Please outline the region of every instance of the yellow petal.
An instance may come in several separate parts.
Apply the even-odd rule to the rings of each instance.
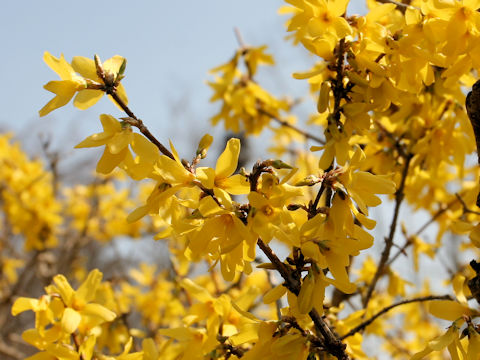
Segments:
[[[267,292],[263,297],[263,303],[268,304],[273,302],[279,299],[285,294],[287,290],[285,286],[282,284],[276,286]]]
[[[102,90],[84,89],[79,92],[76,96],[73,103],[75,107],[76,107],[81,110],[85,110],[94,105],[102,98],[103,94]]]
[[[480,352],[480,336],[475,330],[471,330],[470,335],[467,352],[467,360],[477,360],[479,356]]]
[[[229,341],[231,341],[233,345],[237,346],[248,342],[252,342],[258,340],[259,324],[257,323],[247,323],[243,325],[238,333],[234,335],[229,338]]]
[[[220,207],[211,196],[206,196],[200,200],[198,209],[202,215],[202,216],[207,217],[225,213],[225,210]]]
[[[384,176],[372,174],[368,172],[360,171],[356,173],[355,172],[354,177],[355,185],[363,188],[370,189],[376,194],[393,194],[396,190],[394,182],[388,179]]]
[[[104,132],[112,135],[114,134],[122,131],[122,127],[120,122],[112,116],[107,114],[101,114],[100,117],[100,121],[101,121]]]
[[[80,323],[81,319],[81,315],[75,310],[71,308],[67,307],[64,311],[61,322],[62,329],[68,334],[70,334],[74,332],[78,327]]]
[[[159,353],[156,347],[154,340],[151,338],[147,338],[142,341],[142,349],[144,353],[144,360],[158,360],[159,358]]]
[[[469,235],[469,239],[471,240],[472,244],[476,246],[478,248],[480,248],[480,224],[477,224],[472,230]]]
[[[80,358],[79,354],[75,351],[69,347],[66,346],[62,344],[49,344],[46,348],[47,352],[53,355],[60,360],[79,360]]]
[[[194,179],[194,175],[183,167],[181,164],[175,161],[164,155],[160,155],[157,161],[157,166],[155,166],[155,171],[167,182],[172,184],[187,183]]]
[[[180,341],[187,341],[193,339],[194,335],[194,333],[187,328],[167,328],[165,329],[159,329],[158,332],[161,335],[168,336]]]
[[[47,84],[43,87],[46,89],[57,94],[54,98],[47,103],[39,112],[39,115],[42,117],[46,115],[52,111],[65,105],[69,102],[74,95],[77,90],[75,82],[71,81],[52,81]]]
[[[63,301],[67,306],[71,305],[72,299],[75,293],[73,289],[68,282],[66,278],[62,275],[56,275],[53,279],[54,282],[60,294]]]
[[[37,299],[32,298],[20,297],[21,298],[17,298],[12,306],[11,311],[12,315],[15,316],[22,312],[29,310],[33,310],[38,306],[39,300]]]
[[[149,211],[150,207],[146,205],[145,205],[136,209],[130,213],[127,217],[127,221],[130,223],[137,221],[147,215]]]
[[[217,161],[215,170],[217,178],[226,178],[233,174],[237,167],[239,152],[240,154],[240,140],[236,138],[233,138],[228,141],[225,149],[223,153],[219,157]]]
[[[301,314],[307,314],[312,309],[313,303],[313,293],[315,285],[314,279],[312,275],[307,275],[303,282],[297,299],[298,303],[298,308]]]
[[[129,127],[128,129],[124,129],[124,130],[115,134],[108,142],[108,148],[110,152],[110,153],[115,154],[113,155],[118,154],[129,146],[129,145],[133,140],[133,133],[132,131]]]
[[[198,167],[196,172],[197,176],[197,178],[201,181],[202,185],[206,187],[208,189],[213,189],[213,188],[215,184],[215,170],[211,168],[207,167]]]
[[[42,351],[26,358],[23,360],[58,360],[58,358],[44,351]]]
[[[103,63],[103,67],[106,72],[110,72],[116,75],[119,71],[121,66],[125,59],[125,58],[119,55],[116,55],[111,58],[107,60]]]
[[[81,56],[76,56],[74,57],[73,57],[71,65],[75,71],[85,78],[97,81],[101,80],[98,77],[94,60]]]
[[[418,360],[422,359],[427,355],[431,353],[432,353],[433,350],[428,348],[425,349],[419,352],[414,354],[410,359],[411,360]]]
[[[429,302],[429,312],[436,317],[450,321],[454,321],[460,318],[464,315],[471,315],[472,311],[468,307],[463,305],[458,302],[449,300],[436,300]]]
[[[458,337],[458,333],[454,326],[451,326],[446,333],[437,338],[434,339],[430,341],[428,345],[431,350],[438,351],[442,350],[446,347],[451,343],[453,342],[455,337]]]
[[[109,138],[110,140],[111,136],[112,135],[102,132],[104,133],[100,133],[94,134],[88,137],[75,146],[75,148],[79,148],[96,147],[101,146],[106,144]]]
[[[235,195],[248,194],[250,190],[250,184],[248,180],[244,175],[237,174],[222,180],[217,186],[222,188],[229,193]]]
[[[112,154],[108,149],[108,147],[106,147],[103,154],[101,158],[97,164],[96,170],[97,172],[105,175],[111,173],[115,168],[117,166],[123,161],[127,154],[129,148],[125,148],[117,154]]]
[[[45,51],[43,59],[50,68],[57,73],[62,80],[71,80],[75,75],[75,74],[72,68],[64,58],[63,54],[60,55],[60,58],[57,58],[51,55],[49,52]]]
[[[143,136],[137,133],[133,133],[133,140],[131,144],[132,149],[137,155],[141,157],[142,161],[153,162],[157,159],[160,154],[159,149],[151,142]]]
[[[88,275],[84,282],[80,286],[76,292],[76,298],[82,299],[86,303],[92,301],[95,297],[98,286],[101,282],[103,275],[98,269],[93,269]]]
[[[88,304],[87,304],[82,308],[81,313],[86,315],[99,317],[100,318],[107,322],[113,321],[116,317],[116,314],[102,305],[94,303],[90,303]]]
[[[213,298],[209,292],[204,288],[198,285],[191,280],[189,279],[182,279],[180,283],[181,286],[193,297],[197,300],[203,303],[214,300],[213,299]]]
[[[86,340],[84,340],[80,346],[79,351],[81,355],[83,360],[91,360],[93,355],[94,348],[96,343],[96,336],[92,335],[89,335]]]

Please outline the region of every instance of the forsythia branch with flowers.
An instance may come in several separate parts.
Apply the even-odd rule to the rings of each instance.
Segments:
[[[475,138],[464,106],[466,89],[472,86],[480,69],[480,1],[472,0],[366,1],[370,11],[364,16],[347,14],[348,0],[287,0],[280,13],[288,15],[288,37],[296,45],[301,45],[317,60],[312,69],[293,76],[308,81],[317,104],[307,124],[298,125],[291,100],[271,94],[255,80],[260,66],[275,64],[266,46],[254,47],[242,43],[229,61],[212,70],[212,102],[221,102],[220,110],[212,119],[213,125],[223,122],[225,129],[252,135],[271,130],[275,159],[258,160],[250,171],[237,168],[242,145],[237,137],[228,140],[214,167],[200,166],[214,140],[208,133],[201,138],[191,161],[183,160],[171,141],[167,148],[130,109],[123,84],[127,60],[117,55],[102,63],[97,55],[92,59],[75,56],[70,63],[45,52],[44,60],[61,78],[44,86],[56,96],[39,111],[41,117],[72,101],[81,110],[93,106],[105,93],[127,116],[118,119],[108,114],[99,115],[103,131],[87,137],[75,147],[104,147],[96,171],[108,180],[119,169],[137,184],[145,200],[127,215],[119,204],[130,198],[128,193],[120,201],[109,187],[69,189],[63,202],[57,200],[40,164],[29,161],[5,135],[0,140],[0,159],[6,170],[1,179],[3,217],[11,232],[25,236],[24,252],[34,252],[27,264],[3,246],[1,306],[12,303],[11,314],[34,311],[36,327],[25,330],[21,338],[38,350],[29,360],[155,359],[371,359],[365,340],[375,336],[384,357],[414,359],[449,356],[455,359],[477,359],[480,353],[477,264],[471,256],[478,256],[480,219],[474,208],[478,189],[478,165],[470,166],[466,158],[475,148]],[[105,281],[99,269],[67,274],[82,281],[76,291],[64,275],[54,274],[44,277],[53,281],[39,298],[18,295],[26,270],[59,245],[63,208],[68,209],[71,227],[78,232],[64,254],[91,241],[107,241],[118,235],[138,236],[146,226],[169,245],[170,271],[157,272],[155,265],[144,264],[130,272],[129,278]],[[426,256],[442,267],[440,254],[448,234],[458,234],[454,249],[462,258],[446,281],[453,290],[450,294],[433,295],[428,282],[414,285],[395,267],[397,258],[407,257],[415,273],[420,273],[421,260]],[[393,213],[384,238],[380,235],[369,209],[382,205],[381,194],[393,200]],[[416,231],[409,222],[400,223],[402,203],[415,212],[425,211],[431,218]],[[192,274],[192,263],[206,263],[209,272],[201,276]],[[429,242],[423,231],[435,222],[436,238]],[[13,357],[20,355],[0,341],[0,352]],[[378,261],[370,250],[376,241],[383,249]],[[138,314],[136,324],[131,326],[128,314]],[[431,316],[448,321],[442,329]],[[33,168],[39,179],[27,184]],[[311,148],[305,152],[301,145],[312,140]],[[399,226],[406,242],[399,246]],[[8,244],[8,232],[0,241]],[[43,202],[43,211],[34,204]],[[145,188],[139,180],[149,180]]]

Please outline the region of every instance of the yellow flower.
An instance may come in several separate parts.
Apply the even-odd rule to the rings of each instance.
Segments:
[[[75,71],[85,78],[99,84],[103,84],[102,79],[98,76],[96,66],[94,60],[80,56],[75,56],[72,61],[72,66]],[[126,59],[120,55],[116,55],[105,61],[102,66],[107,78],[113,83],[118,82],[125,65]],[[105,90],[91,89],[87,89],[77,95],[74,101],[74,105],[81,110],[87,109],[97,103],[104,94]],[[124,88],[122,84],[118,83],[115,89],[116,93],[125,104],[128,104],[128,99]],[[116,106],[118,104],[109,96]]]
[[[104,322],[109,322],[116,318],[116,314],[103,306],[94,302],[98,286],[100,285],[103,275],[99,270],[95,269],[90,272],[85,280],[75,292],[63,275],[56,275],[53,280],[56,285],[49,287],[50,292],[59,294],[65,307],[61,320],[62,329],[67,333],[72,333],[83,323],[84,329],[90,329]]]
[[[94,147],[106,145],[104,152],[97,165],[97,172],[103,174],[108,174],[123,162],[124,167],[131,177],[137,180],[143,179],[153,170],[153,166],[159,155],[159,151],[154,144],[138,133],[134,133],[128,124],[123,125],[111,115],[101,114],[100,118],[104,132],[89,136],[74,147],[77,148]],[[129,144],[137,155],[134,159],[128,148]]]
[[[71,65],[67,62],[62,53],[60,58],[56,58],[46,51],[43,58],[47,65],[60,76],[61,80],[59,81],[50,81],[43,87],[47,90],[56,94],[56,96],[45,105],[39,112],[39,116],[44,116],[54,110],[67,104],[77,92],[87,89],[87,81],[82,77],[77,75]]]
[[[256,242],[256,238],[242,221],[236,216],[234,204],[230,203],[223,204],[224,208],[222,208],[215,202],[211,196],[207,196],[200,200],[198,209],[200,213],[204,218],[203,223],[197,227],[197,229],[188,234],[189,242],[189,257],[196,259],[207,254],[215,261],[220,261],[222,274],[225,280],[232,281],[237,271],[243,271],[248,273],[250,270],[250,262],[255,259]]]
[[[393,194],[395,191],[395,183],[386,176],[378,175],[363,171],[356,171],[361,164],[365,159],[365,155],[361,149],[357,147],[353,155],[346,166],[341,171],[338,180],[344,187],[347,191],[349,196],[354,200],[363,214],[368,215],[368,207],[381,205],[381,200],[374,194]]]
[[[53,56],[48,52],[44,52],[44,62],[61,77],[61,81],[51,81],[44,86],[45,89],[57,95],[38,112],[41,117],[46,115],[52,111],[67,104],[74,96],[78,92],[74,100],[74,106],[82,110],[86,109],[94,105],[103,95],[106,90],[104,82],[98,77],[96,66],[93,60],[78,56],[74,57],[71,66],[65,59],[62,53],[59,59]],[[104,62],[102,66],[109,81],[115,85],[115,91],[126,105],[128,101],[123,85],[119,82],[121,74],[124,68],[125,60],[123,57],[116,55]]]
[[[289,21],[287,30],[296,32],[296,39],[300,41],[310,51],[315,54],[325,58],[331,58],[333,55],[333,50],[337,41],[353,33],[352,29],[346,20],[342,16],[345,12],[348,4],[348,0],[317,0],[313,1],[301,0],[287,0],[288,3],[294,6],[294,15]]]
[[[207,189],[213,189],[215,193],[222,193],[217,197],[222,198],[230,198],[229,194],[237,195],[249,193],[249,183],[245,176],[239,174],[233,175],[237,167],[239,154],[240,154],[240,140],[236,138],[233,138],[228,141],[225,149],[218,159],[216,164],[216,168],[201,167],[197,168],[197,177]]]

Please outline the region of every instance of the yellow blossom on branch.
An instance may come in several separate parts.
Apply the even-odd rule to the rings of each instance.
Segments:
[[[79,109],[84,110],[92,106],[103,96],[104,92],[108,90],[104,86],[113,86],[121,99],[125,104],[128,102],[124,88],[120,82],[125,66],[125,59],[117,55],[105,62],[102,66],[109,84],[105,84],[105,79],[101,79],[97,73],[97,66],[93,60],[78,56],[73,59],[72,64],[68,64],[62,53],[59,59],[45,51],[44,60],[48,66],[60,76],[61,81],[51,81],[44,86],[45,89],[57,95],[39,111],[39,116],[44,116],[56,109],[65,105],[75,96],[74,105]]]

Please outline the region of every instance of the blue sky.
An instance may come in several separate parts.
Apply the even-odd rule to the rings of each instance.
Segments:
[[[123,115],[105,98],[97,105],[86,111],[77,110],[70,104],[40,119],[37,111],[53,97],[41,87],[49,81],[57,79],[57,75],[44,64],[42,57],[45,50],[58,57],[62,52],[68,61],[75,55],[91,57],[96,53],[104,60],[116,54],[126,57],[128,61],[124,82],[132,109],[164,143],[168,137],[177,137],[180,132],[182,141],[188,141],[187,134],[210,131],[208,119],[218,109],[218,105],[207,103],[211,92],[205,83],[209,78],[208,70],[230,58],[237,46],[233,28],[238,27],[247,43],[253,45],[268,44],[275,56],[278,67],[260,72],[260,81],[277,94],[304,95],[307,87],[305,82],[292,79],[292,71],[307,69],[313,61],[302,48],[294,48],[284,40],[286,33],[284,26],[285,18],[278,15],[276,10],[285,3],[280,0],[236,0],[139,1],[134,4],[127,0],[73,2],[62,0],[44,0],[40,1],[5,1],[0,17],[0,41],[2,45],[1,75],[3,82],[0,95],[3,110],[0,116],[0,130],[8,129],[17,132],[20,139],[40,132],[53,133],[58,145],[71,147],[86,136],[99,130],[98,114],[106,112],[118,117]],[[359,11],[360,1],[352,1],[353,11]]]

